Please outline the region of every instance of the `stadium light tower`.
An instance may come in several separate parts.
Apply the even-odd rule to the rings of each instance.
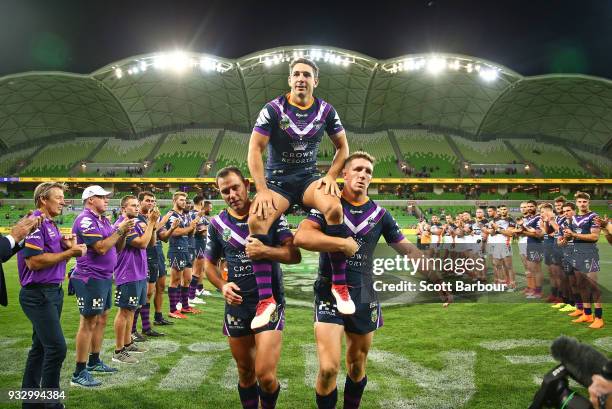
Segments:
[[[437,74],[444,70],[447,64],[445,59],[440,57],[433,57],[428,60],[427,65],[427,70],[432,74]]]

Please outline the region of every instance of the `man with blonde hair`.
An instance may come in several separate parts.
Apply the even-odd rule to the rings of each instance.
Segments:
[[[65,277],[67,260],[85,255],[87,249],[84,244],[77,244],[73,234],[62,236],[53,219],[61,214],[65,204],[64,199],[65,185],[55,182],[43,182],[34,189],[34,201],[37,210],[30,217],[43,217],[41,225],[26,237],[23,250],[18,254],[18,269],[21,288],[19,300],[24,313],[32,323],[33,331],[31,348],[25,365],[22,388],[59,388],[61,367],[66,355],[66,345],[60,320],[63,304],[64,293],[62,287]],[[59,403],[45,407],[62,407]]]

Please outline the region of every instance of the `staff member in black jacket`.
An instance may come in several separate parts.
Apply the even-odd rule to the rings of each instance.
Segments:
[[[6,286],[2,264],[7,261],[22,248],[22,244],[20,244],[31,231],[40,224],[41,218],[28,215],[20,220],[11,230],[10,234],[6,236],[0,235],[0,305],[7,306],[8,302]]]

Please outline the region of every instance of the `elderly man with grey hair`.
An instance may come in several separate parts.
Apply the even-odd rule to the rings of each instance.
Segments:
[[[35,210],[30,217],[42,217],[40,226],[31,232],[24,240],[23,249],[18,255],[18,269],[21,288],[19,300],[24,313],[32,323],[33,328],[32,345],[27,359],[21,388],[59,388],[61,368],[66,355],[66,345],[60,321],[64,295],[62,287],[65,277],[67,261],[71,258],[83,256],[87,250],[85,245],[76,243],[75,237],[71,234],[62,236],[53,219],[62,213],[64,205],[64,185],[54,182],[44,182],[37,186],[34,193]],[[49,404],[45,407],[63,407],[57,401],[55,405]]]

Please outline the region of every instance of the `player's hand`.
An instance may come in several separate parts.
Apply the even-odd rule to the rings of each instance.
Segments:
[[[158,208],[156,207],[155,207],[149,212],[148,217],[148,222],[151,223],[157,223],[158,220],[160,216],[160,212]]]
[[[592,382],[588,389],[589,393],[589,398],[595,409],[599,409],[600,408],[598,400],[599,396],[607,395],[608,394],[612,394],[612,381],[607,380],[600,375],[592,375]]]
[[[266,246],[259,240],[255,238],[249,236],[247,239],[247,243],[245,247],[246,255],[252,260],[258,260],[266,258]]]
[[[26,216],[21,219],[15,224],[11,230],[10,234],[17,243],[21,242],[24,238],[34,230],[39,227],[44,217],[42,216],[33,216],[31,211]]]
[[[76,245],[77,243],[76,239],[76,235],[72,234],[67,234],[62,236],[61,243],[61,247],[64,249],[68,249]]]
[[[119,224],[118,228],[124,232],[125,233],[129,232],[130,231],[134,228],[135,224],[135,219],[125,219]]]
[[[278,207],[272,191],[266,188],[258,192],[257,193],[253,201],[251,208],[251,213],[256,215],[259,218],[267,219],[271,215],[273,214]]]
[[[180,223],[180,221],[178,218],[174,220],[173,221],[171,225],[171,230],[176,230],[174,229],[178,228],[178,227]]]
[[[222,286],[221,291],[224,298],[228,304],[233,305],[238,305],[242,303],[242,297],[235,292],[240,290],[239,286],[233,282],[228,282]]]
[[[195,231],[195,230],[197,226],[197,219],[196,221],[195,219],[191,221],[189,226],[190,230],[191,231]]]
[[[72,256],[75,257],[82,257],[86,255],[87,251],[87,246],[84,244],[77,244],[75,243],[74,245],[69,248],[72,252]]]
[[[162,226],[166,224],[172,215],[173,213],[172,209],[165,214],[160,222],[160,223]]]
[[[345,256],[350,257],[352,257],[359,249],[359,245],[352,237],[348,237],[344,239],[344,244],[342,250]]]
[[[567,239],[571,239],[573,237],[573,233],[572,231],[568,229],[564,229],[563,237],[567,240]]]
[[[341,193],[339,188],[334,177],[327,175],[314,182],[316,183],[315,188],[317,189],[324,188],[324,194],[328,195],[330,194],[340,198]]]

